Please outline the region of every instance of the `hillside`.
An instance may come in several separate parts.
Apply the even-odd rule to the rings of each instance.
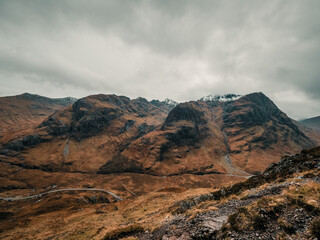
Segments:
[[[300,121],[300,123],[304,124],[304,125],[317,130],[320,131],[320,116],[317,117],[316,117],[305,119]]]
[[[32,128],[38,125],[57,110],[64,108],[64,107],[74,103],[76,99],[70,98],[65,98],[55,99],[44,97],[37,95],[26,93],[21,95],[6,97],[0,97],[0,139],[0,144],[3,136],[7,134],[11,134],[19,131]]]
[[[29,128],[5,134],[0,146],[0,192],[1,239],[24,239],[36,236],[40,239],[73,237],[77,239],[100,238],[111,236],[135,235],[143,239],[150,239],[168,233],[175,237],[178,233],[169,226],[175,226],[187,235],[196,226],[184,216],[196,216],[200,213],[219,208],[219,214],[231,206],[227,214],[234,214],[238,206],[252,202],[237,201],[228,205],[233,193],[237,195],[242,194],[241,189],[255,187],[266,187],[260,184],[273,184],[274,177],[269,181],[260,176],[250,177],[265,170],[270,163],[278,162],[282,155],[290,155],[303,149],[320,144],[319,135],[314,131],[291,119],[284,113],[267,97],[261,93],[254,93],[243,96],[234,95],[206,97],[199,100],[177,104],[171,100],[160,101],[156,100],[149,101],[143,98],[132,99],[122,96],[98,94],[79,99],[71,105],[65,104],[48,116],[43,121],[18,118],[21,123],[26,124]],[[49,109],[53,102],[40,97],[36,102],[43,104],[41,109]],[[297,159],[317,158],[317,149]],[[24,98],[19,105],[29,107],[30,101]],[[218,227],[228,219],[224,214]],[[212,193],[212,188],[217,189],[225,187],[216,193]],[[199,215],[201,222],[209,215]],[[285,176],[287,170],[281,168],[281,175]],[[304,172],[311,167],[306,163]],[[233,229],[227,230],[237,236]],[[297,170],[291,169],[288,176]],[[267,169],[262,176],[267,176]]]
[[[171,210],[176,216],[150,233],[138,234],[139,239],[250,239],[320,239],[320,233],[320,153],[320,147],[303,151],[299,154],[283,157],[280,162],[269,166],[261,175],[252,177],[244,182],[223,188],[218,191],[190,198],[176,203],[172,206]],[[105,239],[109,239],[115,232],[107,234]]]
[[[284,154],[290,154],[305,148],[314,146],[319,143],[319,136],[298,125],[277,108],[271,100],[261,93],[254,93],[229,101],[193,101],[171,106],[164,102],[161,104],[141,98],[131,100],[127,97],[112,95],[93,95],[80,99],[71,105],[54,113],[34,129],[20,135],[16,134],[13,138],[0,146],[3,161],[29,168],[34,168],[46,171],[55,171],[110,174],[127,172],[157,176],[175,176],[183,174],[191,174],[204,175],[209,174],[230,175],[242,177],[251,175],[263,170],[271,163],[276,161]],[[256,161],[258,156],[261,161]]]
[[[320,210],[319,199],[320,195],[320,147],[304,150],[299,154],[283,157],[280,162],[270,166],[260,175],[252,177],[243,182],[231,185],[225,185],[222,189],[198,188],[190,190],[179,188],[166,188],[137,196],[133,195],[124,201],[118,201],[107,195],[100,193],[92,194],[76,192],[50,194],[27,200],[7,201],[2,200],[0,207],[1,217],[1,227],[0,238],[5,239],[25,239],[29,238],[44,239],[167,239],[312,239],[319,238]]]

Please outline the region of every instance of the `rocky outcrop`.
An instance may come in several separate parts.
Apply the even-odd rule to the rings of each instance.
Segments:
[[[20,139],[14,140],[10,142],[6,145],[4,145],[4,149],[2,152],[6,155],[7,150],[21,151],[29,147],[35,146],[36,145],[40,143],[40,142],[44,140],[36,134],[32,134],[34,135],[29,135],[25,136]]]
[[[246,95],[235,102],[234,101],[226,102],[223,108],[224,110],[223,119],[225,127],[233,127],[235,126],[243,128],[249,128],[253,126],[261,126],[265,124],[270,121],[272,121],[276,124],[282,124],[287,126],[302,136],[305,137],[305,136],[297,127],[292,121],[289,117],[280,110],[277,107],[271,100],[262,93],[255,93]]]
[[[170,111],[170,112],[167,117],[163,126],[162,125],[162,129],[164,129],[169,126],[173,126],[173,123],[185,120],[186,121],[193,123],[195,128],[197,129],[200,125],[206,123],[206,119],[204,117],[204,113],[196,107],[196,103],[182,103],[184,104],[180,104]]]
[[[109,162],[103,166],[102,166],[98,172],[99,173],[107,174],[114,173],[128,172],[139,173],[143,173],[144,171],[143,165],[140,163],[131,159],[129,159],[121,155],[117,155],[119,156],[116,156]]]

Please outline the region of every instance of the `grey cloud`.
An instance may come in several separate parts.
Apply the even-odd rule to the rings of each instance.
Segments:
[[[11,74],[34,82],[45,81],[56,86],[65,86],[64,92],[76,93],[71,88],[81,89],[78,95],[99,92],[122,94],[132,97],[144,96],[150,99],[170,97],[182,101],[195,99],[208,94],[238,93],[245,94],[254,91],[263,91],[293,117],[298,118],[320,115],[320,70],[318,66],[320,58],[320,19],[318,15],[320,4],[318,0],[266,1],[247,0],[243,1],[206,0],[198,1],[185,0],[157,1],[138,0],[122,1],[50,0],[46,1],[38,0],[2,0],[0,4],[0,44],[6,48],[15,50],[15,54],[0,49],[0,72],[6,73],[6,79],[0,75],[0,83],[8,88],[7,77]],[[34,89],[40,94],[42,90],[39,83],[39,89]],[[307,105],[301,112],[301,104]],[[297,104],[295,98],[299,98],[301,103]]]

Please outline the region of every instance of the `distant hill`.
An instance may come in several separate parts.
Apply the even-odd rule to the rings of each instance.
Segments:
[[[320,131],[320,116],[315,117],[306,119],[300,121],[300,123],[304,124],[304,125],[317,130]]]
[[[65,98],[49,98],[33,94],[27,93],[15,96],[0,97],[0,136],[3,136],[4,134],[11,133],[34,127],[38,125],[50,115],[56,111],[75,102],[77,99],[69,97]]]

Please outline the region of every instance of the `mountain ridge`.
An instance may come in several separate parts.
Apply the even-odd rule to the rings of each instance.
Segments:
[[[22,162],[16,156],[24,157],[24,161],[36,167],[50,163],[56,170],[61,169],[72,171],[87,171],[85,169],[107,174],[128,172],[145,173],[156,175],[171,175],[187,173],[206,174],[206,173],[233,174],[241,176],[247,171],[249,175],[255,172],[261,171],[284,152],[288,153],[307,147],[314,146],[319,139],[304,129],[298,126],[269,99],[262,93],[252,93],[231,101],[192,101],[179,104],[175,106],[160,102],[149,101],[143,98],[132,99],[122,96],[98,94],[79,99],[74,103],[54,113],[38,126],[34,131],[20,137],[16,137],[2,145],[2,153],[15,162]],[[87,144],[92,141],[97,143],[90,146],[90,153],[84,149]],[[266,160],[257,163],[254,159],[258,156]],[[51,154],[37,156],[44,149]],[[63,149],[68,149],[68,156],[66,157]],[[56,163],[51,160],[53,156],[57,159]],[[81,160],[86,155],[87,161]],[[52,154],[60,149],[58,153]]]
[[[0,136],[2,136],[5,134],[12,133],[34,127],[42,122],[47,117],[53,113],[57,110],[64,108],[66,106],[74,103],[75,99],[70,97],[64,98],[49,98],[34,94],[26,93],[16,96],[0,97],[0,117],[1,121],[0,126]]]
[[[314,117],[306,119],[305,119],[298,121],[304,125],[317,130],[320,132],[320,116],[315,116],[317,117]]]

